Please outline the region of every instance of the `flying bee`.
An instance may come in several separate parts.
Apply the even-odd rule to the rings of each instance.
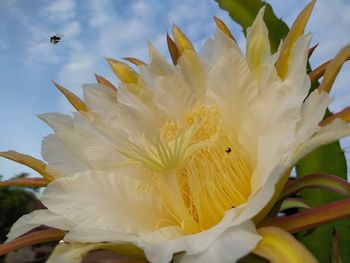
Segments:
[[[226,153],[230,153],[232,151],[231,147],[227,147],[225,150]]]
[[[50,43],[54,45],[58,44],[63,36],[62,34],[55,34],[57,35],[50,36]]]

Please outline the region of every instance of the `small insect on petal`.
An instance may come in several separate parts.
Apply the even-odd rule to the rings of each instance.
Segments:
[[[29,167],[36,171],[46,179],[51,182],[54,178],[54,176],[48,172],[46,168],[46,164],[44,162],[33,157],[25,154],[19,153],[15,151],[8,151],[4,152],[0,152],[0,156],[5,158],[11,160]]]
[[[66,89],[54,81],[52,81],[54,85],[58,88],[71,104],[77,111],[86,112],[88,111],[88,107],[87,106],[80,98],[70,91]]]

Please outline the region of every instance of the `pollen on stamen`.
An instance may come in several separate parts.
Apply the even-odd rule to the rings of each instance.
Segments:
[[[169,223],[174,222],[186,232],[191,233],[200,229],[207,229],[218,223],[222,218],[226,211],[238,206],[246,202],[251,194],[250,177],[252,172],[247,161],[241,153],[239,145],[232,139],[222,122],[219,108],[213,107],[196,106],[192,112],[186,112],[182,121],[169,120],[164,126],[161,134],[161,139],[168,143],[170,143],[181,134],[191,129],[195,132],[191,136],[187,148],[194,148],[198,144],[208,143],[189,154],[181,164],[177,166],[171,176],[177,177],[171,182],[177,182],[177,187],[183,198],[175,198],[166,191],[167,187],[159,185],[164,206],[170,216],[169,220],[161,221]],[[198,223],[198,227],[192,228],[194,222]],[[198,125],[196,129],[192,129],[194,125]],[[177,202],[183,203],[180,207]],[[184,213],[184,207],[188,212]],[[185,229],[190,226],[192,229]],[[174,188],[173,183],[170,187]]]

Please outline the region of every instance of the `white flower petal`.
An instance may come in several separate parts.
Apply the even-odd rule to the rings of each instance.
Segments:
[[[239,223],[244,221],[249,220],[255,216],[264,209],[266,205],[270,202],[275,193],[275,185],[280,177],[284,174],[289,167],[279,166],[269,171],[268,176],[264,176],[267,178],[263,187],[258,188],[253,191],[252,194],[246,204],[244,204],[238,207],[233,209],[238,216],[236,217],[235,222]]]
[[[261,76],[261,66],[266,63],[271,54],[270,48],[270,44],[268,34],[268,30],[263,20],[264,13],[265,11],[265,7],[262,7],[256,17],[254,22],[252,26],[247,29],[246,50],[246,58],[249,66],[252,71],[259,77]]]
[[[118,110],[117,110],[119,118],[118,122],[120,126],[124,128],[125,132],[132,138],[136,137],[143,133],[145,133],[150,136],[154,134],[155,128],[159,126],[159,117],[156,113],[152,107],[154,105],[148,105],[143,102],[137,97],[130,92],[124,87],[122,85],[118,92]]]
[[[165,113],[171,118],[177,120],[182,119],[184,112],[188,111],[195,105],[196,101],[195,95],[193,91],[187,85],[185,81],[181,75],[178,71],[174,71],[174,73],[166,76],[157,77],[156,81],[154,93],[154,101],[157,106],[161,111]]]
[[[159,242],[158,244],[153,244],[147,243],[140,246],[144,249],[147,259],[155,263],[168,262],[171,260],[173,253],[184,252],[184,254],[178,262],[234,262],[251,251],[256,245],[260,239],[260,236],[256,233],[254,224],[251,222],[247,222],[241,225],[227,228],[225,225],[220,225],[216,226],[211,229],[195,234],[171,240]]]
[[[289,62],[288,72],[286,77],[283,82],[286,90],[294,100],[290,100],[296,102],[300,106],[310,91],[311,83],[310,79],[306,72],[307,62],[307,56],[311,40],[311,35],[300,36],[292,50],[291,55]]]
[[[76,263],[80,263],[89,251],[101,248],[101,244],[82,244],[78,243],[72,244],[67,244],[63,243],[56,246],[53,252],[50,256],[46,262],[47,263],[59,263],[63,262]]]
[[[287,142],[294,138],[293,133],[297,122],[300,118],[300,105],[289,93],[285,91],[283,86],[276,82],[275,85],[271,85],[268,89],[262,90],[260,94],[253,101],[247,111],[237,138],[239,143],[245,150],[252,161],[251,163],[252,167],[256,166],[260,155],[261,147],[263,147],[258,145],[265,141],[269,142],[264,145],[266,151],[270,154],[275,154],[269,148],[268,143],[270,142],[277,145],[273,149],[278,148],[278,143],[284,140]],[[278,136],[276,139],[272,136],[270,134]]]
[[[7,241],[10,241],[41,225],[44,225],[50,227],[57,228],[63,230],[69,230],[73,228],[75,224],[67,219],[46,209],[39,209],[41,210],[36,210],[19,218],[16,222],[12,227],[10,231],[7,235],[8,238]]]
[[[314,136],[300,145],[296,152],[294,156],[294,162],[296,162],[301,158],[313,150],[321,146],[332,142],[337,140],[350,134],[350,129],[349,125],[342,120],[336,119],[331,123],[321,128],[316,132]]]
[[[111,169],[115,167],[120,161],[124,159],[118,151],[124,141],[118,142],[122,139],[113,137],[102,130],[84,115],[79,113],[75,113],[74,117],[77,137],[79,146],[84,156],[89,162],[92,167],[96,169]]]
[[[331,101],[331,98],[328,93],[324,92],[320,93],[317,89],[310,94],[303,104],[301,108],[302,119],[298,122],[297,127],[297,137],[300,142],[304,141],[308,139],[320,128],[318,125],[324,116],[327,108]]]
[[[308,35],[303,35],[299,37],[292,50],[290,56],[288,68],[288,72],[286,78],[286,79],[290,78],[294,78],[297,76],[305,76],[306,74],[306,70],[308,58],[308,52],[311,41],[311,34],[306,34]],[[294,88],[298,88],[299,84]]]
[[[40,114],[36,116],[45,122],[58,134],[62,134],[66,133],[71,134],[74,130],[74,122],[71,116],[59,113],[47,113],[43,114]],[[67,135],[68,139],[70,138]]]
[[[221,32],[217,32],[215,36],[215,46],[212,48],[217,48],[218,55],[215,60],[213,59],[212,64],[208,72],[208,88],[206,96],[206,104],[213,105],[220,105],[225,123],[233,134],[231,135],[235,137],[245,117],[246,111],[258,93],[257,81],[254,76],[250,71],[247,63],[240,52],[235,46],[234,42]]]
[[[108,242],[117,243],[124,242],[132,243],[138,236],[119,231],[109,230],[105,230],[82,227],[77,226],[71,229],[64,237],[64,241],[69,242],[78,242],[89,243],[104,242]]]
[[[115,110],[117,105],[117,93],[111,89],[99,84],[84,84],[83,87],[84,96],[84,100],[91,111],[96,112],[102,114],[107,114],[110,112]]]
[[[167,60],[159,52],[154,46],[153,44],[149,42],[148,45],[148,49],[150,64],[142,69],[146,69],[151,71],[149,72],[156,75],[168,75],[172,73],[173,72],[173,68],[171,64],[169,64]]]
[[[42,144],[41,154],[43,158],[48,164],[46,169],[50,170],[54,173],[56,177],[59,176],[70,176],[78,172],[83,172],[81,171],[89,170],[91,167],[85,158],[81,156],[74,155],[74,153],[67,148],[56,134],[50,134],[43,139]]]
[[[277,166],[278,167],[283,167],[286,169],[290,167],[291,161],[291,155],[293,151],[296,146],[296,142],[293,138],[294,134],[293,130],[291,128],[292,123],[285,123],[281,122],[267,131],[258,138],[257,157],[257,161],[255,165],[255,169],[252,175],[251,185],[253,192],[257,189],[266,185],[266,181],[271,177],[271,172],[275,170]]]
[[[38,117],[47,123],[55,132],[55,134],[51,134],[43,139],[41,153],[43,158],[48,164],[47,169],[52,169],[56,176],[68,176],[75,172],[87,170],[90,166],[88,162],[82,153],[77,139],[77,135],[75,132],[74,121],[72,117],[70,116],[58,113],[49,113],[38,115]]]
[[[56,135],[60,139],[67,149],[76,155],[79,155],[79,148],[77,144],[77,137],[75,133],[75,129],[74,122],[73,118],[71,116],[58,113],[48,113],[44,114],[38,115],[39,118],[44,121],[54,130]]]
[[[203,103],[204,99],[204,95],[206,90],[206,77],[207,79],[206,69],[203,64],[200,57],[197,55],[195,51],[188,49],[190,50],[185,50],[183,54],[179,57],[178,62],[178,66],[175,68],[180,71],[183,78],[188,87],[193,93],[196,98],[197,102]]]
[[[120,170],[119,174],[94,171],[84,172],[68,178],[60,178],[49,184],[45,190],[41,199],[44,205],[52,211],[65,217],[82,227],[94,228],[104,230],[109,230],[122,231],[126,233],[135,233],[153,230],[158,220],[163,217],[160,203],[155,194],[150,189],[140,190],[143,182],[135,178],[139,176],[138,171],[130,169]]]
[[[241,51],[236,42],[232,41],[229,37],[220,30],[216,28],[215,33],[215,37],[214,39],[210,38],[207,39],[200,53],[200,57],[202,58],[203,63],[205,63],[206,67],[207,68],[212,66],[215,62],[216,61],[230,50],[232,51],[230,52],[238,52],[242,58],[244,56],[243,55]]]
[[[71,263],[80,263],[84,258],[90,251],[103,249],[106,250],[116,251],[120,251],[124,253],[130,253],[135,252],[135,249],[126,247],[124,244],[119,245],[108,243],[94,243],[90,244],[76,243],[69,244],[61,243],[55,247],[55,249],[46,262],[47,263],[60,263],[64,262]],[[126,262],[141,262],[139,263],[146,262],[142,259],[134,258],[125,258],[121,259]]]
[[[260,239],[253,226],[248,229],[247,224],[244,226],[234,227],[225,232],[222,236],[220,236],[213,245],[203,252],[197,255],[191,255],[185,256],[178,262],[185,263],[195,262],[208,263],[215,262],[230,263],[235,262],[242,257],[246,255],[253,250]]]

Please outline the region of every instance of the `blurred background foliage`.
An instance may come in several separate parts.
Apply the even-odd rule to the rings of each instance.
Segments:
[[[0,187],[0,242],[2,243],[6,240],[6,236],[10,229],[13,224],[23,215],[29,213],[41,205],[36,197],[35,193],[39,191],[39,188],[31,187],[18,187],[12,186],[10,187]],[[30,175],[26,173],[22,173],[10,179],[25,178]],[[0,262],[4,262],[4,257],[0,257]],[[0,175],[0,180],[2,180],[4,176]]]

